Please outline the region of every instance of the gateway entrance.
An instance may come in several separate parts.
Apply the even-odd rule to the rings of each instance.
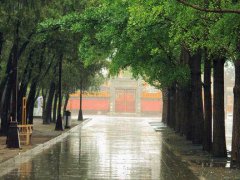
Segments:
[[[115,112],[128,113],[133,113],[137,110],[135,108],[136,106],[136,101],[135,103],[136,95],[136,90],[132,89],[116,89],[115,106]]]

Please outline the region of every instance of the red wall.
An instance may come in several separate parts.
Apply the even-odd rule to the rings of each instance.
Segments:
[[[83,98],[82,105],[83,106],[82,109],[88,111],[109,111],[110,109],[110,103],[108,98]],[[70,99],[67,108],[70,110],[78,110],[80,106],[80,104],[79,99]]]
[[[101,111],[105,112],[109,112],[110,110],[110,100],[109,98],[93,97],[86,97],[88,98],[83,98],[83,111],[88,112],[86,111],[96,112]],[[162,100],[160,99],[142,98],[141,99],[141,112],[146,113],[158,113],[162,112]],[[72,110],[78,110],[79,108],[79,98],[70,98],[67,108],[67,109]],[[135,106],[133,103],[134,110],[128,112],[132,112],[135,111]],[[116,107],[117,109],[117,105],[116,103]]]
[[[144,112],[162,112],[162,102],[159,98],[159,100],[156,100],[152,99],[154,100],[149,99],[151,100],[146,99],[142,99],[141,102],[141,111]]]

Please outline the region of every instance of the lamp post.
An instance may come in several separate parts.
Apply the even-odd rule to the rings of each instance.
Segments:
[[[83,83],[81,78],[80,85],[80,106],[79,110],[78,119],[79,121],[83,120],[82,107],[82,95]]]

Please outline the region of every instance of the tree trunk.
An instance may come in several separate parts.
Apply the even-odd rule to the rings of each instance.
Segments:
[[[12,61],[16,47],[16,42],[14,41],[11,49],[9,55],[8,59],[5,73],[6,75],[4,76],[2,82],[1,80],[0,89],[0,101],[3,102],[1,99],[3,96],[3,92],[5,89],[7,83],[9,83],[9,79],[11,75],[10,72],[11,74],[12,68],[12,63],[13,59]],[[2,105],[1,106],[2,108]]]
[[[10,75],[6,75],[6,77],[4,77],[0,84],[0,104],[1,102],[0,107],[0,113],[2,113],[2,109],[4,100],[3,99],[4,95],[4,91],[8,82],[8,78],[9,80],[8,76]]]
[[[191,99],[192,93],[189,84],[181,89],[182,107],[183,107],[182,114],[182,129],[181,127],[182,134],[184,134],[185,135],[187,140],[192,140],[192,121],[191,116],[192,108]]]
[[[27,112],[28,122],[29,124],[33,124],[33,113],[34,109],[35,97],[37,89],[37,81],[35,80],[33,80],[31,84],[30,90],[27,101]]]
[[[16,90],[17,81],[16,83],[17,74],[16,70],[17,70],[17,64],[18,52],[18,27],[19,23],[16,28],[16,34],[14,34],[14,40],[13,45],[11,49],[7,64],[6,73],[6,75],[1,84],[1,87],[4,87],[4,91],[3,88],[0,93],[1,101],[1,133],[2,135],[6,135],[8,130],[8,123],[9,115],[11,115],[14,122],[16,119],[16,110],[17,106],[16,95],[17,88]],[[10,111],[11,113],[8,112]]]
[[[176,128],[176,132],[179,132],[181,136],[182,135],[186,135],[187,134],[186,131],[188,128],[190,122],[191,124],[190,118],[191,110],[190,112],[191,107],[191,103],[189,93],[187,93],[187,87],[183,86],[178,88],[177,96],[178,96],[177,100],[176,115],[176,123],[177,121]],[[191,130],[191,128],[188,129]]]
[[[55,91],[54,101],[53,110],[53,116],[52,120],[55,124],[56,121],[57,113],[57,107],[58,97],[58,93],[59,92]]]
[[[3,93],[3,98],[0,100],[2,100],[1,105],[2,105],[1,110],[1,127],[0,134],[6,136],[7,134],[8,128],[9,112],[11,100],[11,87],[12,89],[11,85],[12,85],[11,79],[10,77],[7,81],[4,92]]]
[[[17,121],[18,101],[18,93],[19,89],[18,76],[18,61],[25,50],[30,41],[31,36],[32,38],[33,33],[30,34],[25,42],[20,46],[19,45],[20,40],[19,37],[19,28],[21,23],[18,19],[16,23],[16,28],[14,40],[14,44],[12,60],[12,70],[10,78],[12,78],[12,83],[11,107],[10,112],[11,110],[10,116],[11,116],[13,121]]]
[[[176,86],[175,97],[175,122],[176,120],[175,124],[175,128],[174,128],[177,133],[180,133],[181,129],[181,120],[182,122],[181,115],[183,110],[182,107],[183,107],[181,103],[181,94],[180,90],[181,91],[179,86]]]
[[[1,115],[1,129],[0,131],[1,135],[7,135],[8,127],[8,121],[10,105],[11,97],[11,92],[12,86],[11,88],[12,82],[11,83],[12,79],[11,77],[13,75],[11,74],[10,73],[12,69],[12,61],[14,54],[15,48],[16,50],[16,45],[15,40],[14,42],[9,55],[7,65],[5,75],[6,73],[6,75],[1,82],[0,89],[0,99],[1,103],[0,107]]]
[[[61,54],[59,58],[59,75],[58,90],[59,97],[58,110],[58,115],[56,123],[55,130],[61,130],[61,131],[63,130],[62,115],[61,111],[62,103],[62,65],[63,55]]]
[[[210,152],[212,148],[212,104],[211,85],[211,62],[210,58],[208,58],[206,53],[205,51],[204,64],[204,113],[205,117],[204,118],[204,126],[203,145],[203,150]]]
[[[213,63],[214,73],[213,72],[214,80],[214,92],[213,111],[213,141],[212,152],[215,157],[226,157],[226,149],[225,130],[225,125],[224,118],[225,120],[224,105],[224,64],[225,60],[222,58],[218,58],[220,59],[214,59]]]
[[[235,63],[235,85],[233,90],[234,94],[234,98],[233,117],[233,124],[232,139],[232,143],[231,160],[231,166],[235,166],[240,167],[240,140],[239,142],[240,136],[240,60],[237,60]]]
[[[180,133],[185,135],[187,140],[192,140],[192,129],[193,119],[191,118],[192,112],[192,107],[191,100],[192,94],[191,90],[192,76],[192,72],[190,76],[190,81],[186,84],[181,86],[179,89],[180,99],[179,98],[180,104],[182,109],[180,115],[181,116],[180,119],[181,122]],[[180,63],[181,63],[190,69],[191,69],[190,66],[191,65],[190,56],[189,50],[183,45],[181,46],[181,50]]]
[[[65,112],[67,108],[67,106],[69,99],[69,94],[67,94],[66,96],[65,94],[65,99],[63,111]]]
[[[17,84],[16,79],[17,72],[16,71],[17,66],[16,66],[18,46],[18,25],[16,28],[16,32],[13,45],[11,49],[7,64],[6,73],[7,74],[3,81],[2,82],[1,87],[5,87],[4,90],[1,91],[1,112],[2,130],[2,134],[6,135],[8,126],[8,121],[9,115],[11,115],[13,120],[15,121],[16,119],[16,110],[17,106],[16,102],[16,94],[15,94],[17,90],[16,87]],[[3,94],[4,92],[5,90],[5,94]],[[3,84],[6,83],[5,85]]]
[[[240,61],[239,59],[234,63],[235,67],[235,85],[233,89],[234,96],[233,113],[233,119],[232,138],[232,145],[231,150],[232,148],[231,155],[231,167],[236,167],[234,166],[240,167],[240,140],[239,142],[240,136],[240,95]],[[240,51],[240,38],[238,38],[238,43],[237,48],[239,54]]]
[[[42,107],[42,119],[45,115],[45,111],[44,110],[46,107],[46,100],[48,97],[48,92],[49,94],[48,90],[44,90],[43,88],[41,89],[42,93],[43,100]]]
[[[43,124],[50,124],[51,120],[52,108],[52,104],[54,97],[55,87],[55,83],[52,81],[50,85],[49,95],[48,96],[46,106],[44,110]]]
[[[201,55],[200,51],[198,51],[191,57],[190,61],[191,67],[190,65],[191,70],[192,82],[192,113],[191,117],[193,121],[193,131],[192,136],[193,134],[192,140],[193,144],[200,144],[202,143],[203,135],[203,111],[202,94],[202,90],[201,71]]]
[[[17,43],[16,50],[14,53],[14,56],[12,64],[12,75],[10,76],[12,79],[12,88],[11,103],[10,116],[11,116],[13,121],[17,121],[17,105],[18,89],[19,85],[18,84],[18,70],[17,72],[18,66],[18,55],[17,51],[18,49],[18,45]]]
[[[169,99],[170,97],[169,101],[170,99],[169,104],[169,127],[174,128],[175,126],[176,121],[175,117],[176,107],[175,109],[176,95],[176,87],[174,86],[172,86],[169,91]]]
[[[18,122],[20,122],[22,117],[22,100],[24,96],[25,98],[27,91],[28,85],[31,77],[33,65],[32,60],[32,55],[33,57],[34,50],[32,50],[29,55],[27,62],[27,65],[25,66],[24,73],[23,72],[21,83],[18,94],[18,113],[17,111],[18,117],[17,115],[18,119]]]
[[[167,118],[168,112],[167,114],[168,106],[168,92],[167,88],[164,88],[162,91],[162,101],[163,105],[162,112],[162,121],[163,123],[167,123]]]
[[[44,60],[45,49],[45,45],[44,44],[42,48],[41,46],[42,52],[40,58],[40,60],[38,62],[38,75],[33,78],[30,88],[30,91],[28,95],[27,104],[27,112],[28,122],[29,124],[33,124],[33,120],[34,104],[36,100],[35,97],[39,95],[39,91],[37,94],[37,87],[39,80],[39,79],[43,79],[45,75],[44,76],[40,76],[43,68]],[[49,70],[52,64],[50,63],[45,73],[46,75]]]
[[[167,93],[168,91],[167,98],[167,102],[168,100],[167,107],[167,115],[166,122],[167,126],[171,127],[170,126],[170,95],[171,91],[170,93],[170,88],[167,88]]]

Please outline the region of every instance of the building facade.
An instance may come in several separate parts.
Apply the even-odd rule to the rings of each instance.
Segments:
[[[106,84],[101,87],[100,91],[96,92],[85,92],[83,95],[82,105],[83,113],[86,114],[136,114],[141,115],[145,114],[152,115],[160,114],[162,111],[162,95],[160,91],[155,89],[140,79],[138,80],[131,79],[130,77],[119,77],[115,78],[111,78]],[[79,96],[79,92],[75,92],[77,93],[71,95],[67,108],[73,112],[78,111],[80,106]]]

